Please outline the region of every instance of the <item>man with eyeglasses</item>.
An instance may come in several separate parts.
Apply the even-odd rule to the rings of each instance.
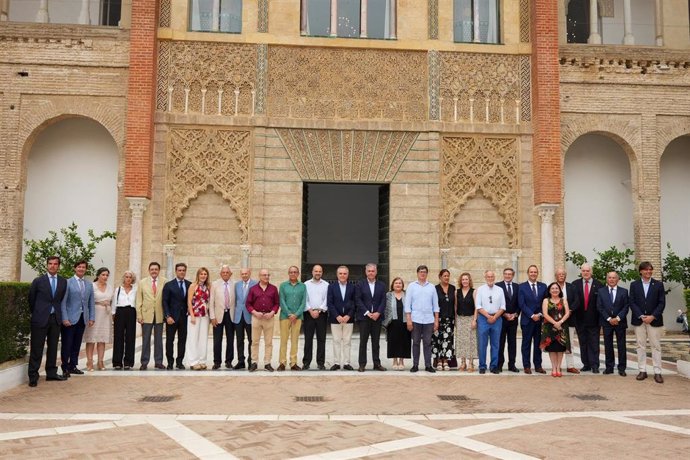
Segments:
[[[501,287],[495,285],[495,273],[488,269],[484,274],[486,284],[481,286],[477,289],[475,303],[478,314],[477,319],[479,354],[479,374],[485,374],[487,369],[486,358],[487,347],[489,343],[491,347],[489,368],[491,373],[495,374],[499,374],[498,366],[500,337],[502,328],[502,316],[506,309],[506,305],[504,293]]]

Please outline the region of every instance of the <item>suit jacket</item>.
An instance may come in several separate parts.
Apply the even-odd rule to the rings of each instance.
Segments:
[[[162,297],[163,289],[167,280],[160,275],[157,279],[157,290],[154,296],[152,286],[152,278],[148,277],[141,279],[137,287],[136,299],[137,319],[149,324],[154,323],[163,323],[164,321],[162,302]]]
[[[521,313],[520,325],[526,325],[533,321],[531,318],[532,315],[542,313],[542,302],[546,293],[547,285],[541,282],[537,282],[537,296],[535,297],[531,287],[531,283],[527,280],[519,285],[518,303]]]
[[[377,312],[380,313],[379,321],[382,321],[385,311],[385,304],[386,288],[383,282],[376,279],[373,298],[372,296],[367,279],[366,278],[361,280],[356,284],[355,293],[356,316],[356,320],[359,321],[366,319],[365,312],[369,311],[371,313]]]
[[[591,284],[589,292],[588,308],[585,312],[584,282],[582,278],[573,281],[572,285],[577,293],[579,305],[574,311],[575,324],[577,328],[592,327],[599,327],[600,323],[599,316],[600,316],[597,307],[597,302],[599,290],[603,287],[602,283],[591,277]]]
[[[643,284],[641,280],[633,281],[630,286],[630,308],[632,312],[631,323],[634,327],[642,324],[641,315],[652,315],[656,318],[649,324],[654,327],[659,327],[663,326],[663,312],[665,308],[665,292],[663,283],[657,280],[652,278],[648,290],[647,296],[645,298]]]
[[[187,280],[183,280],[185,288],[185,295],[180,291],[178,279],[174,278],[166,283],[163,288],[162,299],[162,303],[165,318],[170,317],[177,323],[181,318],[186,320],[187,312],[187,295],[191,281]]]
[[[211,286],[209,305],[209,317],[212,321],[214,319],[220,323],[223,319],[225,307],[225,301],[224,282],[222,278],[221,278],[214,281]],[[228,280],[229,310],[230,318],[234,318],[236,303],[236,299],[234,282],[230,279]]]
[[[251,279],[248,282],[247,292],[244,294],[243,285],[244,281],[240,280],[235,283],[235,312],[233,318],[233,324],[238,324],[243,317],[246,324],[251,324],[252,315],[248,311],[246,307],[246,299],[251,288],[259,282]]]
[[[83,313],[84,324],[90,321],[95,321],[95,305],[93,287],[93,283],[89,280],[83,279],[83,293],[81,292],[80,283],[76,277],[72,277],[67,280],[66,290],[61,305],[61,311],[62,321],[67,320],[73,325],[77,323],[82,313]]]
[[[386,327],[394,320],[398,320],[406,323],[406,316],[403,309],[403,316],[399,318],[397,314],[397,299],[396,299],[393,291],[386,292],[386,302],[384,318],[383,322],[383,326]],[[403,291],[401,300],[402,300],[404,304],[405,297],[405,291]]]
[[[576,327],[576,323],[575,312],[581,307],[579,294],[577,289],[572,283],[566,282],[564,296],[567,300],[570,311],[570,315],[565,324],[569,327]]]
[[[516,313],[520,314],[520,308],[518,300],[519,294],[519,284],[511,281],[512,292],[512,296],[508,296],[507,287],[505,281],[501,281],[494,284],[504,290],[504,295],[506,303],[506,308],[505,313]]]
[[[353,323],[355,315],[355,286],[350,283],[346,283],[345,296],[343,299],[338,281],[337,281],[328,285],[327,295],[328,317],[331,324],[337,324],[337,316],[350,316],[348,323]]]
[[[65,278],[57,276],[55,297],[53,296],[48,274],[37,277],[33,281],[29,291],[28,300],[31,313],[31,325],[41,327],[45,327],[48,323],[51,312],[51,308],[54,310],[58,323],[62,323],[61,304],[66,292],[67,282]]]
[[[597,306],[600,316],[600,325],[604,327],[614,327],[605,319],[617,317],[621,320],[617,327],[627,329],[627,317],[630,301],[627,289],[623,288],[619,285],[616,289],[616,294],[613,304],[610,299],[609,287],[605,286],[599,289],[597,302]]]

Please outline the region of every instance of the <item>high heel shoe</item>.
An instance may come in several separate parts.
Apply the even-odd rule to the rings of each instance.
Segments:
[[[93,371],[93,360],[91,359],[87,359],[87,371]]]
[[[558,373],[556,371],[552,371],[551,375],[555,378],[556,377],[558,377]]]
[[[105,366],[103,361],[98,361],[98,367],[97,367],[99,371],[105,370]]]
[[[463,361],[461,365],[458,369],[458,371],[465,371],[467,370],[467,366],[466,362]]]

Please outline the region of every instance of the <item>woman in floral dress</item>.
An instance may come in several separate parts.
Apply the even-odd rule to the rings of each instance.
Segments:
[[[188,292],[188,328],[186,346],[186,353],[188,364],[193,370],[201,370],[206,369],[208,333],[209,327],[208,306],[210,295],[210,288],[209,273],[206,268],[202,267],[197,270],[195,281],[190,286]]]
[[[569,327],[563,326],[570,315],[570,312],[567,300],[563,299],[563,294],[559,285],[555,281],[548,286],[547,295],[542,304],[543,321],[542,326],[540,348],[544,351],[548,351],[552,366],[552,377],[562,377],[561,367],[565,351],[570,351]]]
[[[439,274],[440,283],[436,287],[440,312],[439,315],[439,327],[432,337],[432,353],[436,362],[437,370],[449,370],[449,362],[454,355],[454,330],[456,303],[455,286],[449,283],[450,279],[450,272],[446,269],[442,269]]]

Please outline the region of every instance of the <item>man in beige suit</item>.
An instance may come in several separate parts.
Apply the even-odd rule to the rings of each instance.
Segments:
[[[213,339],[214,361],[213,370],[217,370],[221,367],[223,334],[225,333],[226,340],[225,367],[232,370],[232,363],[234,356],[234,324],[232,320],[236,306],[234,282],[231,280],[232,272],[228,265],[221,265],[220,278],[213,282],[211,290],[209,309],[209,315],[213,329]]]
[[[136,301],[137,319],[142,328],[142,343],[141,362],[140,371],[146,371],[150,357],[150,338],[152,330],[154,337],[154,360],[156,369],[165,369],[163,362],[163,343],[162,339],[163,327],[165,319],[163,314],[162,297],[163,288],[167,280],[160,275],[160,264],[157,262],[151,262],[148,267],[149,277],[141,279],[138,285],[136,296]]]

